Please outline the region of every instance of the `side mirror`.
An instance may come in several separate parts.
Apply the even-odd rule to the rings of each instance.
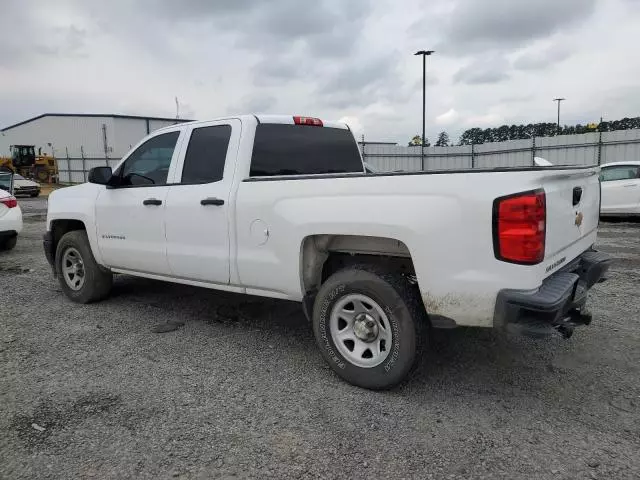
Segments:
[[[95,167],[90,169],[88,176],[88,182],[101,185],[107,185],[112,177],[112,172],[111,167],[105,166]]]
[[[14,172],[9,168],[3,165],[0,169],[0,189],[7,191],[11,194],[13,194],[13,186]]]

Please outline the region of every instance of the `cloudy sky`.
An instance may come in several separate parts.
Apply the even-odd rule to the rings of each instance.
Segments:
[[[344,119],[369,140],[390,140],[404,143],[421,130],[421,59],[412,55],[418,49],[436,49],[427,66],[427,135],[433,140],[439,131],[447,130],[455,140],[465,128],[556,120],[554,97],[564,96],[562,120],[570,124],[640,115],[640,55],[637,50],[640,27],[640,0],[181,0],[109,0],[0,0],[3,32],[0,44],[0,127],[46,112],[117,113],[174,117],[176,112],[174,98],[179,97],[181,118],[207,119],[234,113],[285,113],[311,115],[327,119]]]

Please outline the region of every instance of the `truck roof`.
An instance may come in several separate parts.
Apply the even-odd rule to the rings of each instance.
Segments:
[[[196,125],[208,122],[235,119],[242,121],[249,121],[256,120],[260,123],[275,124],[287,124],[294,125],[295,123],[294,118],[298,117],[299,118],[311,120],[320,120],[317,117],[312,117],[288,115],[266,115],[262,114],[258,115],[252,114],[247,114],[243,115],[233,115],[222,117],[181,123],[180,125]],[[349,129],[348,125],[342,122],[321,120],[321,125],[323,127],[343,129]],[[176,127],[173,125],[162,128],[162,130]]]
[[[631,161],[612,162],[601,164],[601,167],[617,166],[632,165],[636,166],[636,165],[640,166],[640,161],[629,160]]]

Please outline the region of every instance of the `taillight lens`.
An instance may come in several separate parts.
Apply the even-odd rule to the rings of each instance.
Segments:
[[[508,262],[532,265],[543,261],[545,252],[546,216],[546,198],[543,189],[499,198],[494,201],[493,216],[494,232],[494,249],[496,258]]]
[[[6,207],[11,208],[17,207],[18,203],[16,198],[12,196],[0,199],[0,203],[4,204]]]
[[[300,125],[317,126],[322,127],[323,123],[321,119],[317,118],[309,117],[298,116],[294,116],[293,118],[296,125]]]

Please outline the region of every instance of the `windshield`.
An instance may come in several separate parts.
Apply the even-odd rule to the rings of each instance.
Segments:
[[[12,174],[4,172],[0,172],[0,189],[11,192],[11,190]]]

